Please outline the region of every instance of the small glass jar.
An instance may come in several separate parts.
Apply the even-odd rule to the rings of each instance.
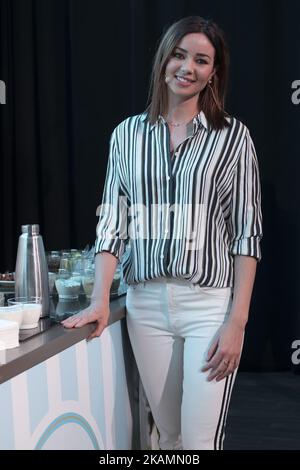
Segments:
[[[47,252],[47,260],[48,268],[49,272],[57,273],[60,266],[60,261],[61,257],[59,251],[49,251],[51,252]]]
[[[82,281],[84,292],[87,298],[90,299],[91,297],[94,285],[94,270],[92,269],[85,269],[84,276],[83,274]]]
[[[54,291],[55,281],[57,277],[57,273],[53,272],[49,272],[48,274],[49,284],[49,294],[51,297],[54,293]]]
[[[65,251],[62,255],[60,260],[59,271],[64,270],[70,273],[71,273],[72,269],[72,261],[70,253],[65,253]]]

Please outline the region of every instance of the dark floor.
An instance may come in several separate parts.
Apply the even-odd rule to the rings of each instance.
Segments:
[[[300,376],[289,372],[267,372],[261,373],[239,372],[237,376],[228,413],[224,449],[231,450],[300,450]]]

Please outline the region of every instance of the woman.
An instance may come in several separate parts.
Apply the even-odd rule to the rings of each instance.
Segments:
[[[90,307],[62,323],[67,327],[78,327],[95,320],[98,326],[91,337],[99,336],[106,325],[109,314],[109,291],[117,263],[129,242],[131,248],[122,259],[125,280],[129,285],[126,301],[128,331],[142,381],[159,434],[160,449],[222,449],[227,410],[240,358],[257,264],[260,259],[260,240],[262,236],[259,174],[255,150],[247,126],[223,111],[228,72],[228,53],[223,34],[216,24],[199,17],[187,17],[173,24],[162,38],[154,60],[150,91],[150,103],[145,113],[128,118],[117,126],[111,137],[109,163],[97,233],[95,286]]]

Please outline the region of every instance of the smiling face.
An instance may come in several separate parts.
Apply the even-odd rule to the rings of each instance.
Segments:
[[[214,63],[215,49],[205,34],[201,33],[190,33],[183,37],[174,49],[166,66],[165,75],[166,75],[165,82],[167,86],[169,101],[184,101],[194,97],[198,100],[199,93],[204,89],[207,83],[214,74]]]

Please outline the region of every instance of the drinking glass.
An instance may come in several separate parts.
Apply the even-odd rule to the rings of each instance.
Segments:
[[[8,299],[8,305],[23,305],[23,316],[21,324],[19,329],[32,329],[38,327],[38,322],[40,318],[42,311],[42,301],[41,297],[17,297]]]

